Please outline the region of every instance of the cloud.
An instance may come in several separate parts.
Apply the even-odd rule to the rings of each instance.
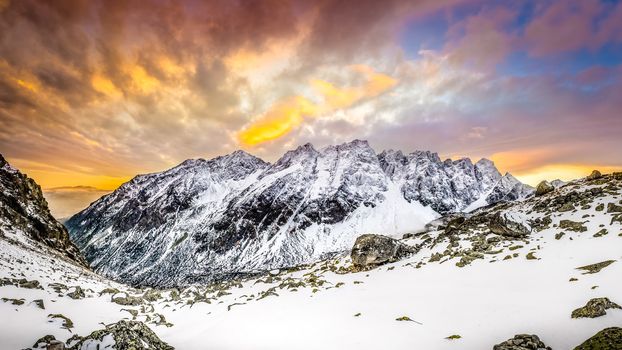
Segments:
[[[585,48],[592,50],[598,49],[608,42],[622,42],[622,3],[613,3],[597,0],[583,0],[581,1],[569,1],[543,2],[538,5],[537,10],[538,15],[526,26],[524,38],[530,54],[537,57],[579,50]]]
[[[501,67],[523,53],[530,64],[540,68],[538,58],[548,56],[548,64],[573,65],[566,52],[620,44],[622,4],[602,1],[535,2],[526,16],[522,5],[479,0],[459,1],[349,1],[323,0],[311,2],[294,0],[232,1],[39,1],[0,1],[0,151],[13,163],[31,175],[45,187],[82,184],[110,190],[138,173],[164,170],[190,157],[211,158],[245,146],[270,161],[300,143],[312,142],[319,146],[367,137],[376,148],[429,149],[451,156],[487,156],[526,151],[534,148],[551,149],[550,157],[523,166],[507,161],[508,170],[525,171],[551,164],[622,164],[620,156],[611,150],[620,148],[622,67],[614,61],[588,67],[580,72],[550,74],[544,69],[520,75],[506,74]],[[399,41],[406,23],[442,17],[439,49],[411,53],[402,48]]]
[[[108,190],[103,190],[92,187],[84,186],[76,186],[74,187],[61,187],[46,189],[43,192],[44,196],[48,202],[50,210],[53,216],[59,220],[66,219],[87,207],[91,203],[102,197],[102,196],[111,192]]]
[[[351,70],[363,76],[365,80],[363,85],[339,88],[327,81],[319,79],[313,79],[309,82],[312,88],[321,98],[321,102],[316,103],[302,96],[290,97],[278,102],[265,113],[256,118],[247,126],[238,133],[239,140],[246,146],[253,146],[282,137],[301,125],[307,117],[317,117],[331,113],[339,109],[348,108],[361,101],[378,96],[396,85],[398,81],[384,74],[375,72],[372,68],[362,65],[350,66]]]

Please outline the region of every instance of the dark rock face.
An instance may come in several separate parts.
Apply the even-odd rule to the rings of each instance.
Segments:
[[[358,237],[352,249],[351,254],[352,263],[356,269],[363,269],[397,261],[412,254],[416,253],[417,249],[415,247],[409,246],[389,237],[373,234],[368,234]]]
[[[537,196],[541,196],[550,192],[552,192],[555,188],[554,186],[547,181],[542,181],[537,185],[535,195]]]
[[[9,165],[0,154],[0,237],[9,237],[13,234],[23,235],[32,240],[43,244],[61,253],[80,265],[87,267],[87,263],[78,249],[71,241],[68,233],[64,226],[57,221],[50,213],[47,203],[42,194],[41,189],[34,181]]]
[[[504,236],[514,238],[520,238],[527,235],[531,233],[531,227],[525,222],[520,220],[518,213],[512,213],[515,214],[496,212],[490,219],[489,228],[493,233]]]
[[[616,327],[611,327],[602,330],[575,348],[574,350],[622,350],[622,328]]]
[[[594,318],[606,315],[606,310],[611,309],[622,309],[619,305],[611,301],[607,298],[603,297],[604,298],[596,298],[592,299],[584,306],[580,308],[574,310],[571,315],[572,318]]]
[[[494,346],[492,350],[551,350],[551,348],[547,346],[541,341],[537,335],[519,334],[508,340]]]

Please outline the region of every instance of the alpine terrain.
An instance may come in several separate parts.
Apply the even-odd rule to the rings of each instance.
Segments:
[[[98,200],[66,222],[71,236],[96,271],[108,277],[135,285],[173,286],[222,280],[259,271],[308,263],[348,249],[360,234],[376,232],[393,235],[419,231],[427,223],[443,214],[470,210],[497,202],[524,199],[534,191],[509,174],[502,176],[491,161],[483,159],[474,164],[467,158],[442,161],[436,153],[418,151],[408,154],[397,151],[384,151],[378,155],[365,141],[356,140],[317,151],[310,143],[288,152],[272,165],[243,151],[239,151],[209,160],[188,160],[165,172],[137,176],[114,192]]]
[[[29,214],[29,210],[46,211],[35,183],[4,162],[3,167],[13,181],[2,181],[2,193],[13,199],[1,201],[3,212],[0,240],[0,331],[2,349],[156,349],[362,349],[474,349],[519,350],[533,349],[618,350],[622,341],[622,302],[620,298],[622,266],[622,173],[602,175],[596,171],[589,177],[554,186],[544,181],[528,199],[491,204],[468,213],[448,213],[428,223],[421,230],[393,238],[379,232],[357,236],[350,250],[313,262],[218,282],[166,289],[136,288],[101,277],[84,266],[71,245],[54,245],[57,224]],[[16,203],[29,209],[6,211]],[[28,227],[40,227],[35,236]],[[46,230],[37,223],[52,225]]]

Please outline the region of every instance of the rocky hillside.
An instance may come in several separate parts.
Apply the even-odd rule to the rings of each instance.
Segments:
[[[86,270],[36,251],[25,251],[0,239],[0,314],[9,316],[0,320],[0,337],[5,348],[20,349],[50,343],[52,338],[83,350],[126,343],[129,334],[153,348],[202,349],[441,349],[484,349],[507,350],[544,349],[618,349],[622,341],[622,298],[622,263],[622,173],[601,176],[595,175],[555,187],[544,183],[537,195],[520,202],[501,203],[466,214],[449,214],[430,223],[425,230],[398,239],[376,234],[359,237],[351,251],[315,263],[265,272],[255,276],[211,284],[169,289],[134,288],[104,279]]]
[[[288,152],[272,165],[242,151],[209,160],[189,160],[165,172],[138,176],[111,194],[102,198],[66,222],[72,237],[95,269],[106,276],[133,284],[164,286],[182,285],[226,279],[241,274],[311,262],[349,248],[359,234],[370,232],[398,235],[419,230],[428,222],[443,213],[472,209],[500,201],[524,198],[534,191],[508,174],[503,177],[490,161],[483,159],[474,164],[468,159],[442,161],[437,154],[417,151],[407,155],[390,150],[378,154],[364,141],[355,141],[318,150],[308,143]]]
[[[52,249],[56,252],[83,266],[89,266],[78,249],[72,242],[65,227],[56,220],[49,211],[47,203],[42,194],[41,189],[34,181],[14,168],[0,155],[0,238],[21,244],[36,245]]]

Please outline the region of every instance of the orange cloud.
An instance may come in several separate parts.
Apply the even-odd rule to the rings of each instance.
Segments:
[[[347,108],[362,100],[375,97],[390,89],[397,84],[397,80],[387,75],[373,71],[369,66],[357,65],[349,68],[365,76],[366,80],[365,84],[359,86],[340,88],[327,81],[316,79],[311,79],[310,84],[313,89],[323,99],[321,103],[316,104],[302,96],[291,97],[274,105],[267,113],[257,118],[248,126],[238,133],[238,138],[241,143],[247,146],[253,146],[265,142],[273,140],[285,135],[304,122],[304,117],[314,117],[332,112],[339,109]]]
[[[274,106],[264,115],[255,122],[240,132],[238,136],[240,141],[244,144],[251,146],[278,138],[286,134],[302,123],[305,116],[311,116],[317,113],[317,106],[302,96],[295,96],[279,103]]]
[[[118,97],[122,95],[121,91],[113,84],[111,80],[104,76],[100,74],[94,74],[91,80],[91,84],[94,89],[99,92],[111,97]]]
[[[148,94],[155,91],[159,86],[159,81],[155,78],[147,73],[147,72],[142,66],[138,65],[134,65],[128,68],[128,73],[132,81],[132,88],[138,92],[144,94]]]

